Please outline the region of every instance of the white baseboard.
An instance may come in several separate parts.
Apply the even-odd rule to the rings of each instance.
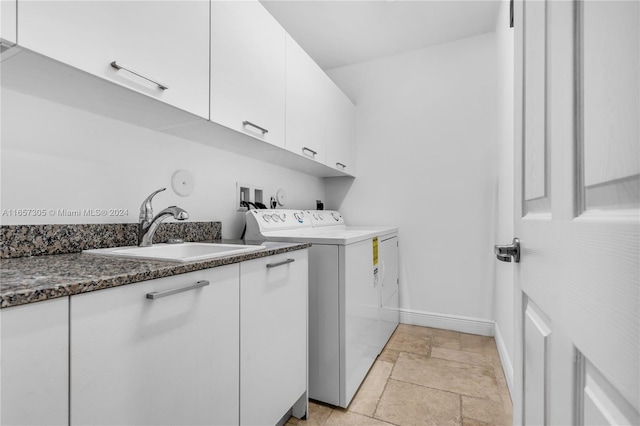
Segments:
[[[494,336],[494,321],[491,320],[465,317],[410,310],[400,309],[400,321],[401,323],[449,330],[478,335],[490,336]]]
[[[513,375],[514,375],[512,362],[509,355],[499,328],[498,324],[496,322],[495,327],[495,339],[498,352],[505,375],[505,377],[510,393],[513,394]]]

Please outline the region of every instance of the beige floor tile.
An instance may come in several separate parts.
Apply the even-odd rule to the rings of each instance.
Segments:
[[[431,338],[423,334],[404,331],[404,329],[398,329],[392,336],[385,348],[402,352],[407,352],[424,355],[428,355],[430,347]]]
[[[395,331],[398,333],[408,333],[413,335],[418,336],[430,337],[434,335],[430,328],[406,324],[399,324]]]
[[[497,350],[494,338],[489,336],[483,336],[460,333],[460,339],[461,345],[460,349],[465,351],[478,352],[494,356],[498,356]]]
[[[502,399],[505,413],[507,417],[512,418],[513,412],[512,400],[508,386],[506,380],[503,368],[499,358],[494,360],[494,371],[496,378],[500,395]]]
[[[509,425],[513,425],[513,413],[512,408],[509,408],[509,412],[508,410],[505,414],[505,424]]]
[[[465,426],[494,426],[489,423],[479,421],[472,419],[463,418],[463,422],[462,425]]]
[[[325,424],[327,426],[394,426],[382,421],[361,415],[356,413],[334,410]]]
[[[395,363],[400,352],[401,351],[390,349],[386,347],[385,347],[381,353],[378,358],[379,361],[383,361],[391,363]]]
[[[377,405],[393,368],[393,364],[391,363],[378,360],[374,364],[353,399],[348,408],[349,411],[369,416],[373,416]]]
[[[400,353],[391,376],[392,379],[403,381],[433,388],[470,396],[488,398],[497,401],[501,400],[493,368],[452,361],[426,357],[407,353]]]
[[[434,336],[432,340],[433,347],[437,346],[442,347],[454,349],[460,349],[460,338],[453,338],[441,336]]]
[[[452,393],[441,391],[407,383],[389,380],[375,413],[375,417],[397,425],[417,426],[422,425],[459,425],[461,420],[460,415],[460,396]]]
[[[301,420],[291,417],[288,421],[288,423],[293,425],[308,426],[317,426],[324,425],[331,414],[333,410],[331,407],[311,401],[309,403],[309,413],[306,420]]]
[[[478,365],[482,365],[488,368],[494,369],[494,357],[482,353],[465,351],[448,348],[439,347],[433,346],[430,357]]]
[[[453,331],[434,328],[426,327],[412,326],[422,330],[422,332],[426,333],[431,336],[436,337],[440,337],[450,339],[459,340],[461,333]]]
[[[441,425],[485,426],[495,424],[512,424],[512,404],[504,375],[493,338],[424,327],[401,324],[375,363],[347,410],[310,401],[310,413],[307,421],[300,421],[291,417],[286,426],[356,425],[376,426],[436,424]]]
[[[484,399],[465,396],[463,394],[462,399],[462,414],[464,418],[472,419],[489,423],[495,425],[500,425],[507,426],[507,421],[502,403],[503,402],[492,401],[488,399]]]

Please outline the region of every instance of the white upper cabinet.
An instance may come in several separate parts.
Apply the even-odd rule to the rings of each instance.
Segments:
[[[230,128],[280,147],[285,147],[285,31],[258,1],[212,1],[211,9],[211,120]]]
[[[327,133],[326,140],[326,165],[330,167],[350,175],[355,175],[355,155],[354,151],[355,131],[355,107],[347,96],[327,77],[327,92],[329,95],[329,111],[326,126]]]
[[[3,46],[8,46],[16,44],[17,34],[17,0],[0,0],[0,38],[3,42]]]
[[[209,0],[164,1],[33,1],[25,0],[20,3],[18,18],[18,29],[19,45],[197,115],[205,118],[209,118],[209,97],[207,91],[209,84]]]
[[[287,35],[286,77],[286,148],[290,151],[324,164],[326,159],[325,142],[327,117],[329,113],[329,96],[326,82],[328,78],[320,68],[298,44],[294,39]]]
[[[291,37],[287,36],[287,73],[286,112],[286,148],[290,151],[316,161],[345,174],[354,175],[355,171],[354,156],[355,107],[351,102],[325,73]]]

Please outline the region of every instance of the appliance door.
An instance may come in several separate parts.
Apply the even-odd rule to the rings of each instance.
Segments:
[[[378,272],[381,284],[380,295],[380,341],[378,345],[380,352],[382,350],[399,324],[399,301],[398,260],[398,238],[394,236],[381,241],[379,248],[379,257]]]
[[[334,405],[340,405],[340,358],[339,297],[339,246],[314,244],[309,250],[309,376],[309,398]]]
[[[379,283],[374,278],[374,263],[372,238],[353,244],[340,246],[341,257],[340,272],[340,297],[343,302],[340,307],[341,339],[341,388],[340,406],[347,407],[379,353]]]

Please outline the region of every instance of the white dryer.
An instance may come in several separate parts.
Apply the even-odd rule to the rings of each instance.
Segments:
[[[346,226],[342,215],[336,211],[252,210],[247,212],[245,240],[292,242],[309,242],[313,244],[309,252],[309,398],[346,408],[378,355],[399,323],[398,296],[398,246],[397,227],[358,227]]]

